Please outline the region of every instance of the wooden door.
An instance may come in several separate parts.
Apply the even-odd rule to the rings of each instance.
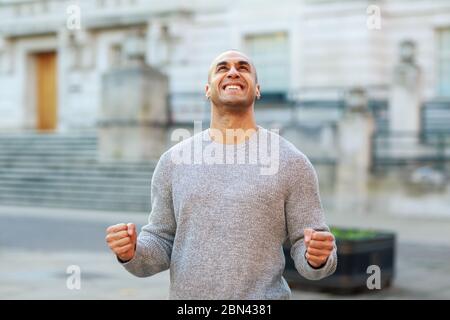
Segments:
[[[36,82],[37,122],[37,129],[40,131],[50,131],[56,129],[57,125],[57,57],[56,52],[49,52],[43,53],[36,54]]]

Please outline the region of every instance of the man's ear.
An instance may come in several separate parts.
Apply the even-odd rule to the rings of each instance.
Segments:
[[[209,100],[210,96],[210,88],[209,84],[206,84],[205,89],[205,95]]]
[[[256,86],[256,95],[257,99],[260,99],[261,95],[260,90],[260,86],[258,83]]]

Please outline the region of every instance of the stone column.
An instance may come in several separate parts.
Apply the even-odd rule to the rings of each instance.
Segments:
[[[145,45],[140,37],[131,36],[129,42],[125,46],[125,53],[128,58],[124,67],[108,71],[102,76],[102,102],[100,119],[98,127],[99,143],[99,161],[127,161],[136,162],[152,160],[157,160],[167,147],[167,126],[169,122],[169,117],[167,101],[168,89],[168,77],[157,70],[145,64]]]
[[[58,32],[58,65],[59,95],[58,99],[59,103],[59,107],[58,114],[59,118],[58,131],[65,131],[85,129],[91,130],[95,128],[95,124],[97,119],[96,110],[91,109],[95,106],[90,103],[82,103],[84,96],[91,90],[89,89],[92,84],[92,79],[96,71],[95,50],[94,41],[91,31],[87,30],[69,30],[64,26]],[[84,114],[87,117],[80,117]]]
[[[420,68],[415,62],[415,55],[416,47],[414,42],[410,41],[403,41],[400,45],[400,62],[394,67],[393,76],[389,99],[389,128],[391,132],[409,132],[415,134],[419,134],[421,125],[420,120],[421,111],[420,113],[422,95],[422,74]]]
[[[7,73],[8,73],[11,63],[8,63],[9,53],[8,47],[8,42],[4,37],[0,36],[0,74]]]
[[[147,32],[147,48],[148,54],[146,58],[148,64],[154,67],[164,67],[168,59],[169,52],[169,48],[170,36],[168,33],[167,24],[164,23],[156,18],[154,18],[148,23]]]
[[[363,213],[367,211],[368,184],[371,156],[371,139],[374,129],[374,121],[372,116],[367,107],[367,100],[364,89],[351,89],[347,95],[346,110],[343,117],[338,124],[337,130],[338,134],[338,154],[336,190],[337,191],[336,204],[337,211],[342,211],[358,213]]]

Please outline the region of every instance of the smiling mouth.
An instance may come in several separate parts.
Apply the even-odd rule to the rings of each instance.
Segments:
[[[243,86],[239,84],[229,84],[222,86],[222,89],[229,92],[235,92],[243,90]]]

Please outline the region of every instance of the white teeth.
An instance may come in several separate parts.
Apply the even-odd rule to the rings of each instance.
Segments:
[[[234,85],[230,85],[226,86],[226,89],[235,90],[241,89],[239,88],[241,87]]]

